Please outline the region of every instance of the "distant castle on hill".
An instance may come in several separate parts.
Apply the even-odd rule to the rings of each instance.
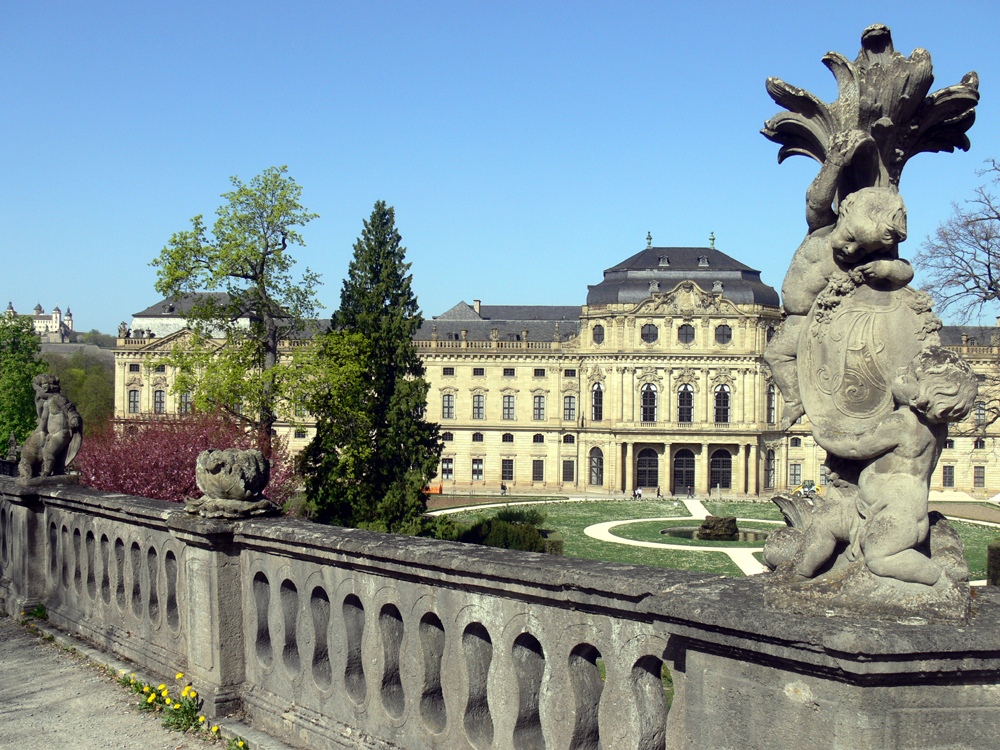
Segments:
[[[70,343],[73,330],[73,316],[71,311],[68,307],[65,316],[57,305],[50,314],[46,314],[40,303],[36,305],[31,315],[22,315],[13,308],[12,302],[9,302],[5,315],[9,317],[19,316],[28,318],[32,320],[35,331],[45,343]]]

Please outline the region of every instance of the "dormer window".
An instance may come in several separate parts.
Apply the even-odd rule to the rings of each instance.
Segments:
[[[659,256],[658,263],[660,267],[669,267],[670,263],[669,262],[669,258],[666,256]]]
[[[701,255],[698,259],[698,263],[699,267],[709,267],[709,261],[707,256]]]

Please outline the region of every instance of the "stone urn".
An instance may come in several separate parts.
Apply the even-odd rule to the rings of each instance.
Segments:
[[[270,479],[270,464],[261,451],[230,448],[223,450],[208,449],[200,454],[196,463],[196,482],[205,497],[186,500],[187,511],[207,517],[220,518],[241,518],[275,513],[278,509],[262,494]]]

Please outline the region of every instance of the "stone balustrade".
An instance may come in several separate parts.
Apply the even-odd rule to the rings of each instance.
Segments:
[[[241,707],[254,724],[298,744],[327,748],[623,749],[828,748],[994,748],[1000,710],[1000,598],[994,588],[977,596],[973,620],[963,628],[922,623],[892,624],[797,616],[765,610],[760,580],[539,555],[323,526],[283,517],[229,523],[192,517],[178,505],[73,487],[24,489],[0,477],[0,597],[7,612],[16,613],[44,602],[52,622],[163,677],[183,670],[198,687],[210,714]],[[676,695],[669,711],[661,678],[669,669]]]

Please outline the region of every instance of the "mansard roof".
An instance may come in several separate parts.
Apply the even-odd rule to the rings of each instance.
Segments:
[[[696,247],[648,247],[604,272],[604,279],[600,284],[589,286],[587,305],[636,304],[650,297],[650,282],[657,282],[661,292],[669,291],[683,281],[690,280],[709,294],[721,283],[724,297],[737,304],[756,304],[778,306],[780,302],[778,293],[760,280],[760,272],[743,264],[714,248]]]
[[[581,308],[577,306],[513,305],[480,305],[478,310],[463,301],[439,316],[424,321],[413,338],[419,341],[429,341],[436,330],[439,340],[460,340],[463,330],[468,340],[481,341],[491,340],[494,328],[499,341],[521,341],[526,330],[529,341],[554,341],[558,332],[559,340],[565,341],[579,334]]]
[[[198,302],[208,297],[215,297],[223,304],[228,301],[229,295],[224,292],[199,292],[183,295],[179,297],[175,296],[168,297],[141,311],[133,314],[133,318],[162,317],[181,317],[186,313]]]
[[[996,346],[1000,341],[1000,327],[994,326],[956,326],[946,325],[941,328],[939,335],[943,346],[962,346],[964,342],[971,346]],[[963,336],[967,337],[963,343]]]

